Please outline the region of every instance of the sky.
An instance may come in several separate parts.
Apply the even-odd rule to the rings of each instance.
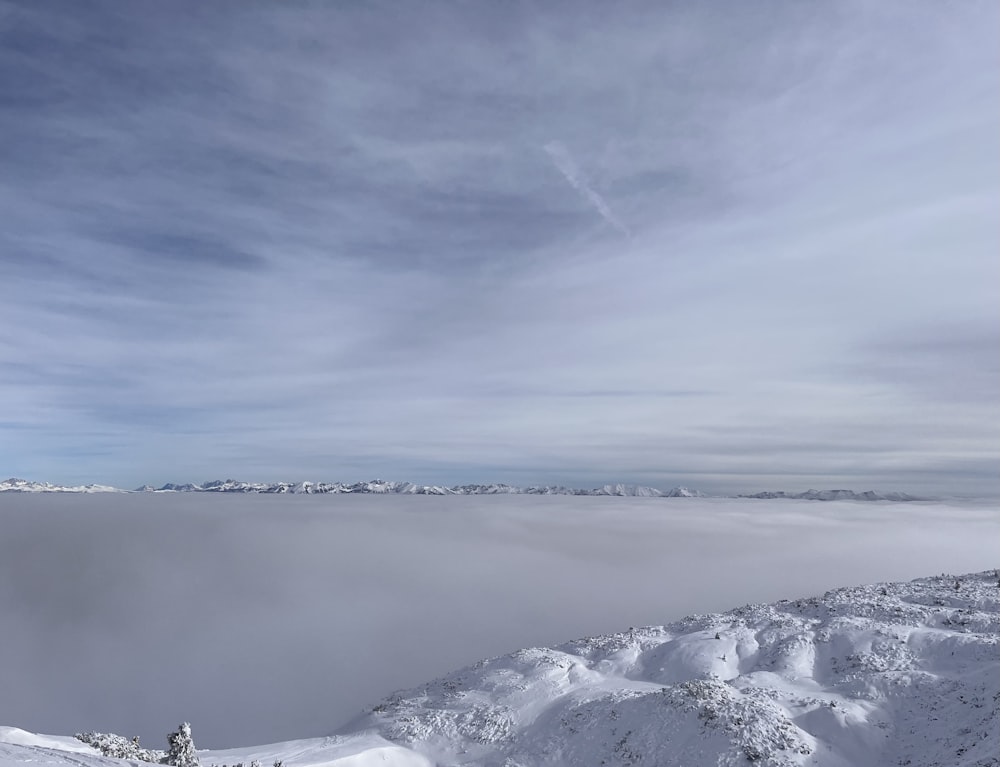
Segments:
[[[140,737],[146,748],[165,748],[165,735],[187,720],[201,749],[246,746],[330,734],[393,691],[419,685],[490,656],[677,620],[686,615],[728,610],[742,604],[812,596],[840,586],[987,570],[995,567],[1000,519],[992,502],[887,504],[729,499],[662,499],[581,497],[245,496],[206,494],[33,495],[0,493],[0,606],[3,658],[0,668],[0,724],[54,735],[96,730]]]
[[[497,481],[589,487],[616,481],[717,492],[845,487],[939,494],[1000,495],[1000,141],[1000,6],[992,2],[644,2],[626,3],[0,2],[0,474],[67,484],[95,482],[127,487],[228,477],[257,481],[396,479],[428,484]]]

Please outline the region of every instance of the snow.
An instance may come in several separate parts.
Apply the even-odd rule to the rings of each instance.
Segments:
[[[242,763],[246,765],[257,759],[263,767],[269,767],[279,760],[287,767],[369,767],[375,765],[382,767],[434,767],[434,762],[413,750],[392,742],[373,732],[362,732],[344,735],[293,741],[262,746],[198,752],[203,766]]]
[[[265,746],[219,751],[199,751],[202,765],[247,764],[258,759],[263,767],[270,767],[278,759],[287,767],[434,767],[434,763],[412,750],[389,742],[377,735],[365,733],[356,736],[323,738],[282,743]],[[72,737],[39,736],[12,728],[0,728],[0,767],[12,767],[31,763],[32,767],[116,767],[145,764],[104,757]],[[8,738],[8,732],[21,733],[12,735]]]
[[[57,736],[36,734],[14,727],[0,726],[0,744],[51,749],[61,751],[91,754],[94,749],[71,736]]]
[[[841,588],[817,597],[750,605],[720,614],[695,615],[674,623],[572,641],[554,648],[533,648],[486,660],[418,687],[392,695],[330,737],[247,748],[198,752],[204,766],[281,760],[288,767],[339,767],[461,765],[508,767],[534,765],[671,765],[697,767],[754,763],[774,767],[877,767],[881,765],[980,767],[1000,765],[1000,585],[996,571],[958,576],[941,575],[905,582]],[[30,763],[75,767],[107,767],[111,762],[69,738],[34,734],[0,727],[0,767]]]
[[[463,763],[462,754],[474,754],[476,764],[737,764],[748,760],[760,764],[874,767],[882,764],[959,765],[994,764],[1000,748],[996,701],[1000,693],[1000,590],[993,572],[839,590],[814,599],[750,606],[721,615],[694,616],[678,623],[574,642],[557,648],[524,651],[483,663],[387,700],[362,723],[444,763]]]

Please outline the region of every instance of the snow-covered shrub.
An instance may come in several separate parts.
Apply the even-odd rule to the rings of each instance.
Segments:
[[[195,749],[191,732],[191,725],[185,722],[180,725],[177,731],[169,734],[168,739],[169,749],[162,763],[174,767],[200,767],[200,762]]]
[[[97,749],[105,756],[116,758],[158,763],[165,757],[165,752],[152,749],[145,749],[140,746],[138,736],[131,739],[112,733],[86,732],[74,735],[77,739]]]

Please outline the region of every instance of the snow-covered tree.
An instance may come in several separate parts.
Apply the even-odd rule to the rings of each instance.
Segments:
[[[195,749],[191,732],[191,725],[184,721],[176,731],[168,735],[169,750],[163,760],[164,764],[174,767],[200,767],[200,762]]]
[[[165,755],[163,751],[141,748],[138,736],[131,739],[112,733],[85,732],[76,734],[77,739],[99,750],[103,755],[115,758],[156,763],[161,761]]]

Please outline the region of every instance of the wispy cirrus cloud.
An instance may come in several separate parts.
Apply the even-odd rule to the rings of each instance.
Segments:
[[[551,159],[553,163],[569,184],[612,226],[627,237],[631,234],[629,230],[613,212],[605,200],[590,184],[565,146],[556,140],[545,144],[544,149]]]
[[[373,473],[430,482],[477,480],[679,483],[708,466],[703,489],[743,489],[755,471],[792,486],[862,482],[922,491],[943,488],[962,460],[975,469],[979,490],[994,491],[995,440],[980,426],[996,421],[998,402],[988,394],[994,357],[979,338],[1000,323],[996,162],[998,55],[989,34],[998,18],[989,3],[942,9],[931,2],[883,7],[860,2],[820,8],[777,2],[767,10],[659,7],[566,14],[557,7],[488,9],[431,4],[418,10],[314,6],[222,7],[180,2],[137,11],[114,3],[45,5],[6,1],[0,35],[0,263],[8,288],[0,305],[0,399],[8,409],[0,449],[4,472],[54,481],[135,484],[222,475],[351,479]],[[960,345],[963,377],[983,384],[913,386],[914,373],[933,367],[933,355],[911,350],[930,323]],[[781,443],[733,457],[726,430],[782,435]],[[860,469],[837,458],[852,449],[867,457]],[[867,454],[874,423],[887,450]],[[830,454],[795,452],[794,445],[830,446]]]

